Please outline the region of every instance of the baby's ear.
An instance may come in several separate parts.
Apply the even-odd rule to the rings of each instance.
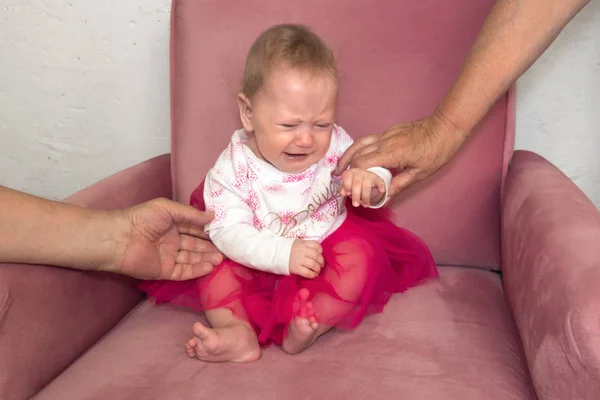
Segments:
[[[241,122],[246,132],[254,132],[253,126],[252,119],[252,106],[250,100],[242,93],[238,93],[238,104],[240,115]]]

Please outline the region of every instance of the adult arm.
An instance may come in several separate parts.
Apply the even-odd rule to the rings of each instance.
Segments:
[[[206,274],[221,261],[222,257],[203,232],[203,226],[212,219],[212,215],[165,199],[156,199],[128,209],[107,211],[90,209],[37,197],[0,186],[0,262],[46,264],[85,270],[97,270],[121,273],[139,278],[154,279],[188,279]]]
[[[587,4],[590,0],[498,0],[495,4],[475,42],[456,81],[430,116],[411,123],[394,125],[380,135],[367,136],[358,140],[349,148],[340,161],[336,173],[341,174],[349,164],[362,168],[381,166],[401,170],[392,181],[390,195],[394,196],[412,184],[429,176],[450,161],[474,128],[496,101],[535,61],[547,48],[575,15]]]

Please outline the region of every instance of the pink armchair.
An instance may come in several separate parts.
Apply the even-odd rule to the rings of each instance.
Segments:
[[[514,124],[514,95],[512,91],[500,99],[453,162],[433,178],[411,189],[394,203],[399,224],[416,232],[429,244],[440,267],[440,279],[394,297],[382,314],[370,317],[354,332],[331,332],[299,356],[288,356],[277,347],[268,348],[254,364],[209,364],[187,358],[182,347],[193,322],[202,317],[192,312],[143,301],[128,278],[38,266],[0,265],[0,398],[8,400],[29,398],[46,399],[375,399],[597,399],[600,395],[600,212],[568,178],[541,157],[529,152],[513,152]],[[303,3],[268,0],[247,2],[178,0],[173,2],[171,35],[173,155],[155,158],[106,179],[66,200],[83,205],[107,208],[122,207],[164,195],[185,202],[238,124],[234,101],[246,50],[259,31],[276,22],[308,23],[330,43],[339,59],[341,89],[338,122],[355,136],[378,132],[397,121],[408,121],[430,112],[451,84],[493,1],[344,1],[307,0]]]

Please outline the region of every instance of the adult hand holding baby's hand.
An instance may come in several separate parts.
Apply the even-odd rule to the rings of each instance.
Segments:
[[[290,274],[298,275],[308,279],[312,279],[318,276],[324,264],[324,259],[322,255],[322,248],[319,242],[299,239],[296,239],[292,245],[289,268]]]
[[[350,197],[354,207],[362,206],[367,207],[381,203],[386,192],[385,183],[382,178],[372,172],[358,168],[352,168],[343,172],[342,177],[342,184],[340,190],[340,194],[345,197]]]
[[[431,175],[451,160],[468,136],[468,132],[464,132],[455,127],[440,111],[436,111],[433,115],[411,123],[393,125],[381,134],[366,136],[359,138],[346,151],[339,161],[334,173],[339,176],[349,165],[365,169],[376,166],[398,170],[398,174],[393,177],[389,190],[389,197],[393,197],[400,193],[413,184]]]

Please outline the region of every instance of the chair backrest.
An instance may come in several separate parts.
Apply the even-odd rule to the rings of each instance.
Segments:
[[[214,0],[175,0],[173,4],[171,49],[173,177],[175,199],[187,203],[191,192],[199,183],[226,145],[233,131],[241,127],[235,97],[241,83],[244,61],[248,48],[261,31],[274,24],[289,22],[307,24],[326,41],[337,55],[340,75],[338,122],[354,137],[380,132],[394,123],[410,121],[431,113],[454,80],[494,1],[392,0],[373,1],[311,0],[296,2],[273,0],[251,1]],[[499,268],[499,211],[501,184],[512,149],[513,138],[511,96],[507,95],[500,99],[453,162],[430,179],[406,192],[395,203],[398,224],[417,233],[427,242],[439,264]]]

